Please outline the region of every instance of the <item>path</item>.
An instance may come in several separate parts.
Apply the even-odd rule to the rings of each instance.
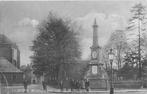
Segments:
[[[48,87],[48,91],[47,92],[42,89],[42,85],[30,85],[28,88],[28,93],[24,93],[24,91],[23,86],[12,86],[7,88],[11,91],[10,92],[9,94],[70,94],[72,94],[70,93],[72,92],[70,91],[66,91],[62,92],[58,89],[52,88],[53,87]],[[115,93],[113,94],[147,94],[147,89],[120,89],[122,90],[118,89],[120,90],[115,90]],[[71,93],[73,94],[109,94],[109,90],[105,91],[90,91],[89,93],[83,90],[81,91],[74,91],[75,93]]]

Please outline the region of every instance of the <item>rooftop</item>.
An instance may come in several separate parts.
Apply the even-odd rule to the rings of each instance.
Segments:
[[[0,72],[22,72],[12,64],[6,59],[4,57],[0,57]]]
[[[2,34],[0,34],[0,44],[9,44],[14,46],[15,48],[17,45],[9,39],[6,35]]]

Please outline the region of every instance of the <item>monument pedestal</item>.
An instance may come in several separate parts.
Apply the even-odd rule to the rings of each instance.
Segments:
[[[103,79],[89,79],[90,83],[90,88],[93,89],[107,89],[108,88],[107,84],[108,86],[107,80]]]
[[[108,76],[106,72],[102,66],[103,65],[94,64],[90,64],[89,67],[89,69],[85,78],[89,80],[90,85],[90,89],[107,89],[109,86]],[[96,69],[92,69],[95,67],[93,66],[97,66],[97,70],[96,67],[94,68]]]

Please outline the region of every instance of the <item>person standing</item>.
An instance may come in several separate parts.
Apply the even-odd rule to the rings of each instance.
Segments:
[[[61,92],[62,90],[63,92],[63,81],[61,80],[59,84]]]
[[[74,87],[74,80],[72,79],[70,79],[70,83],[71,91],[73,91]]]
[[[45,81],[42,81],[43,90],[47,91],[47,85]]]
[[[87,78],[85,82],[85,87],[86,91],[89,91],[89,80]]]
[[[77,89],[79,92],[80,88],[80,81],[78,79],[76,82]]]
[[[68,77],[66,77],[66,79],[64,81],[64,86],[66,90],[67,92],[70,87],[70,81]]]
[[[23,85],[24,83],[24,89],[25,89],[24,93],[27,93],[28,82],[25,78]]]
[[[82,80],[82,89],[85,89],[85,82],[86,81]]]

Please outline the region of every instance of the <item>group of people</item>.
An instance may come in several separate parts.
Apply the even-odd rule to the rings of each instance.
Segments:
[[[78,90],[83,88],[81,82],[78,80],[71,80],[70,82],[71,86],[69,87],[71,87],[71,91],[73,91],[73,89],[78,89]]]
[[[70,87],[71,91],[75,90],[74,89],[80,90],[81,89],[86,89],[84,90],[89,91],[89,84],[90,86],[89,81],[88,79],[84,80],[77,80],[71,79],[69,80],[68,81],[69,86],[68,87],[63,84],[66,84],[67,80],[66,82],[61,80],[60,83],[60,88],[62,92],[64,87],[65,88],[66,88],[67,91]]]
[[[23,83],[24,87],[24,93],[27,93],[27,91],[29,83],[27,79],[25,79]],[[42,81],[42,84],[43,90],[47,91],[47,83],[44,81]]]
[[[68,82],[69,86],[65,87],[64,86],[65,82],[61,80],[60,83],[60,85],[59,85],[62,92],[64,87],[65,88],[66,88],[67,91],[70,87],[71,91],[75,90],[74,89],[80,90],[81,89],[86,89],[84,90],[89,91],[89,84],[90,86],[89,81],[88,79],[84,80],[77,80],[72,79],[68,80]],[[27,93],[28,84],[29,84],[27,80],[25,79],[23,83],[24,87],[24,92]],[[47,91],[47,83],[44,81],[42,81],[42,84],[43,90]]]

